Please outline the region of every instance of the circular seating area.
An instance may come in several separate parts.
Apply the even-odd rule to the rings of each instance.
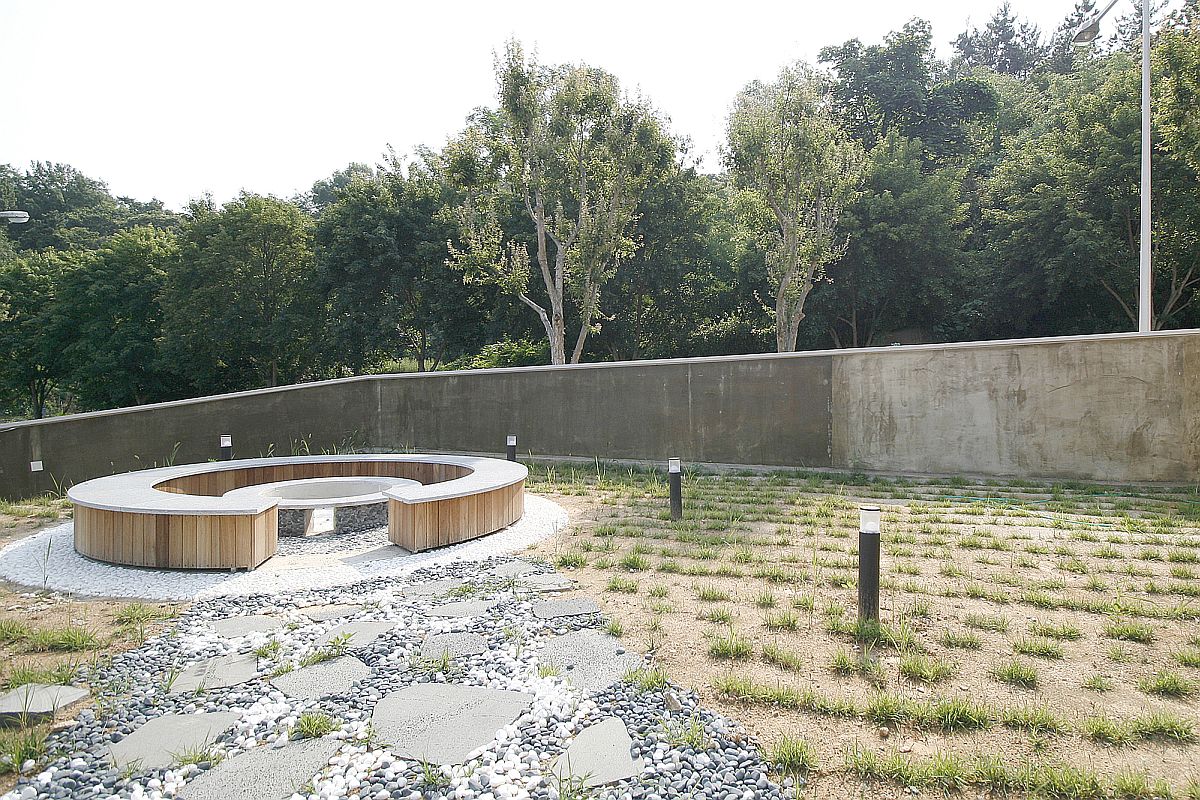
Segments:
[[[386,504],[389,541],[411,552],[453,544],[497,531],[522,518],[526,468],[514,462],[481,457],[410,454],[363,454],[249,459],[168,467],[106,476],[75,485],[67,493],[74,506],[74,545],[79,554],[110,563],[174,569],[254,569],[276,552],[281,512]]]

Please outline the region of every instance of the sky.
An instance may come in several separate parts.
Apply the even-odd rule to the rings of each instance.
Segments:
[[[1000,0],[934,0],[913,4],[891,0],[846,0],[820,3],[743,0],[722,3],[603,0],[599,2],[395,2],[279,0],[155,0],[0,0],[0,74],[6,82],[0,107],[0,162],[23,168],[32,160],[64,162],[108,183],[113,194],[161,200],[175,210],[207,192],[223,203],[243,189],[288,198],[353,161],[375,164],[389,144],[402,154],[421,144],[437,148],[461,128],[471,109],[494,103],[493,53],[515,36],[547,63],[585,62],[614,72],[626,88],[640,90],[671,122],[671,131],[690,137],[704,169],[717,170],[726,113],[736,92],[751,79],[771,79],[782,65],[799,58],[815,61],[821,47],[854,38],[873,44],[915,15],[930,20],[940,56],[950,56],[949,42],[966,26],[983,27]],[[1075,0],[1011,0],[1014,11],[1051,32],[1072,9]]]

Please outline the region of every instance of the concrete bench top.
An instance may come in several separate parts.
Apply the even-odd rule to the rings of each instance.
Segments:
[[[421,486],[417,480],[391,477],[357,476],[353,477],[325,477],[296,479],[246,486],[223,493],[222,497],[251,497],[256,496],[278,499],[278,509],[309,509],[366,505],[385,502],[384,491],[399,486]]]
[[[459,478],[425,485],[404,479],[381,476],[349,476],[327,480],[354,482],[377,481],[391,482],[392,487],[381,491],[382,497],[413,504],[457,498],[510,486],[525,479],[529,471],[519,463],[484,457],[422,454],[351,454],[243,459],[166,467],[117,474],[94,479],[72,486],[67,493],[71,503],[91,508],[126,513],[189,515],[236,515],[257,514],[275,506],[286,508],[279,497],[251,491],[235,490],[223,496],[194,495],[163,491],[154,487],[172,479],[237,469],[267,468],[305,463],[414,462],[452,465],[470,469],[470,473]],[[322,499],[319,506],[339,505]],[[298,479],[304,483],[324,479]]]

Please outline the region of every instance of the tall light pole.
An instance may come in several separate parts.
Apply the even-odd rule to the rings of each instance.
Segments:
[[[1151,137],[1150,92],[1151,69],[1150,64],[1150,0],[1141,0],[1142,34],[1141,97],[1141,154],[1139,263],[1140,267],[1138,315],[1138,332],[1150,332],[1153,327],[1151,256]],[[1117,0],[1110,0],[1107,6],[1082,24],[1073,37],[1073,43],[1077,45],[1089,44],[1098,37],[1100,20],[1113,8]]]

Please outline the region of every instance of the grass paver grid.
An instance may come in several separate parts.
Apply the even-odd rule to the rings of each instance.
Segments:
[[[989,786],[977,756],[996,757],[1007,770],[1089,765],[1111,788],[1119,777],[1134,791],[1141,775],[1156,792],[1166,785],[1179,797],[1200,797],[1200,577],[1200,498],[1194,490],[993,483],[892,481],[792,473],[685,475],[684,520],[669,520],[666,483],[662,474],[596,463],[593,467],[533,466],[530,490],[588,497],[598,510],[542,551],[602,602],[626,642],[653,649],[673,680],[696,688],[769,742],[802,743],[824,777],[813,785],[818,797],[877,780],[906,781],[897,760],[926,769],[929,759],[958,758],[965,784]],[[877,627],[856,624],[858,505],[866,501],[883,506],[882,620]]]

